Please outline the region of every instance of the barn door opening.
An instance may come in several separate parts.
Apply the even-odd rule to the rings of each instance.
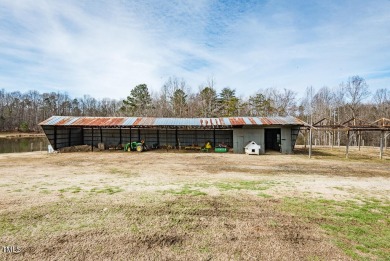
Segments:
[[[265,146],[265,150],[272,151],[280,151],[281,147],[280,148],[281,142],[281,129],[279,128],[273,128],[271,129],[265,129],[265,143],[264,141]]]

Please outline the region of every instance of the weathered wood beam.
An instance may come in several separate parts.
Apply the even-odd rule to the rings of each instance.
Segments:
[[[346,151],[346,157],[348,160],[349,154],[349,149],[350,135],[350,131],[347,131],[347,136]]]
[[[309,158],[311,158],[312,154],[312,130],[310,127],[309,134]]]

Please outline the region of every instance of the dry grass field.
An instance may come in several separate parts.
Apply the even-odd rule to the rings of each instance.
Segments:
[[[275,154],[256,156],[209,153],[152,151],[143,153],[114,151],[47,154],[40,152],[34,153],[0,154],[0,260],[389,260],[390,248],[390,150],[386,150],[383,161],[378,159],[378,149],[364,148],[359,151],[352,147],[349,159],[345,159],[344,148],[315,148],[312,159],[308,159],[307,154],[301,147],[294,155]],[[18,253],[4,253],[13,249],[5,247],[14,246]]]

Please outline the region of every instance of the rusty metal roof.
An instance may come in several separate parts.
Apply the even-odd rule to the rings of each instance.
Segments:
[[[287,125],[308,126],[308,124],[292,116],[282,117],[236,117],[214,118],[166,118],[144,117],[84,117],[62,116],[53,116],[48,119],[40,123],[41,126],[65,126],[100,127],[176,127],[190,127],[213,128],[227,128],[237,126],[242,126],[247,125],[251,126],[270,125]]]

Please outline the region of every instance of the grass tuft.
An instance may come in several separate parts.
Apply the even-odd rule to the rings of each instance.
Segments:
[[[124,191],[124,190],[117,186],[106,186],[103,188],[92,188],[90,191],[90,192],[95,193],[103,193],[111,195],[117,193]]]
[[[64,188],[59,190],[59,192],[63,193],[66,192],[74,193],[78,193],[82,191],[81,187],[76,186],[72,186],[70,187]]]
[[[261,192],[257,194],[257,196],[265,198],[272,198],[272,196],[265,193],[261,193]]]
[[[168,193],[176,195],[184,195],[199,196],[203,196],[208,194],[206,193],[196,189],[191,189],[190,187],[186,186],[179,190],[172,190],[174,189],[164,191],[164,193]]]
[[[237,181],[235,182],[230,182],[216,183],[215,186],[220,189],[223,190],[265,190],[270,189],[271,185],[265,182],[261,181]]]

